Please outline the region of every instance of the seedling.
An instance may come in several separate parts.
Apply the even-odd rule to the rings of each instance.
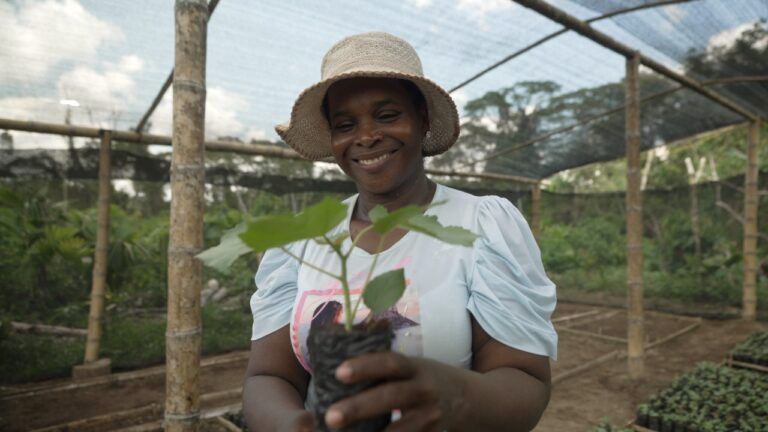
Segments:
[[[470,246],[478,236],[463,227],[440,225],[436,216],[424,215],[425,207],[408,206],[389,212],[382,206],[375,207],[369,214],[372,223],[357,234],[345,250],[345,242],[351,235],[346,231],[331,237],[327,234],[346,218],[348,207],[340,201],[330,198],[324,200],[298,214],[283,214],[263,216],[248,223],[242,224],[225,233],[220,244],[199,254],[198,258],[211,267],[224,271],[240,256],[250,252],[263,252],[272,248],[280,248],[285,253],[303,264],[339,281],[343,289],[344,303],[344,326],[347,332],[352,331],[353,321],[361,301],[372,311],[371,316],[385,311],[397,302],[404,292],[406,284],[403,269],[392,270],[373,277],[378,259],[383,247],[386,236],[397,228],[418,232],[450,244]],[[365,280],[362,293],[352,307],[347,264],[352,251],[367,232],[376,232],[381,238]],[[310,240],[330,247],[340,260],[340,273],[336,274],[306,261],[292,253],[287,247],[292,242]]]

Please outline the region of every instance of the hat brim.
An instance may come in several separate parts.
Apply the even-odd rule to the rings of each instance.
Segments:
[[[403,79],[413,82],[423,94],[427,104],[430,128],[430,133],[423,146],[423,155],[431,156],[446,152],[457,140],[460,130],[457,108],[450,95],[436,83],[424,77],[392,71],[351,71],[323,80],[304,90],[298,97],[293,105],[289,125],[276,125],[275,130],[282,139],[301,156],[311,160],[321,160],[332,156],[331,147],[331,133],[329,125],[322,108],[323,100],[329,87],[334,83],[346,79],[364,77]]]

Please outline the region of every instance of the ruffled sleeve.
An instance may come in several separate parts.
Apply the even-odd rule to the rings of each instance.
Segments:
[[[294,300],[297,293],[297,282],[299,267],[299,263],[280,249],[270,249],[263,256],[255,276],[255,281],[257,289],[250,299],[250,304],[253,316],[252,335],[251,340],[256,340],[273,332],[288,324],[289,324]],[[289,244],[288,249],[294,254],[300,256],[303,242]]]
[[[486,332],[495,339],[511,347],[534,354],[545,355],[556,360],[558,338],[550,319],[556,303],[556,288],[546,275],[541,260],[540,252],[527,223],[517,208],[507,200],[497,197],[484,197],[479,205],[477,230],[480,237],[475,243],[473,266],[469,283],[470,291],[467,308]]]

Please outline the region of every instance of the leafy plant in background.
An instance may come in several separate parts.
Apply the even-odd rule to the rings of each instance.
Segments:
[[[462,227],[444,227],[437,221],[437,217],[423,214],[424,209],[417,206],[406,206],[390,213],[382,206],[375,207],[370,213],[372,223],[353,238],[350,246],[344,251],[344,242],[351,236],[347,231],[330,238],[327,233],[343,221],[347,214],[347,206],[336,199],[328,198],[296,215],[284,214],[259,217],[251,222],[240,225],[225,234],[219,245],[205,251],[197,256],[206,264],[224,272],[240,256],[252,251],[261,252],[276,247],[303,264],[339,281],[342,286],[344,298],[344,328],[351,332],[354,318],[361,302],[371,309],[373,315],[383,312],[397,302],[406,288],[403,269],[392,270],[373,277],[379,254],[382,249],[386,235],[398,228],[415,231],[452,244],[471,246],[477,236]],[[361,295],[352,307],[347,270],[347,261],[359,241],[367,232],[375,232],[381,239],[365,281]],[[335,274],[306,261],[290,252],[286,245],[303,240],[310,240],[328,246],[340,260],[340,274]]]

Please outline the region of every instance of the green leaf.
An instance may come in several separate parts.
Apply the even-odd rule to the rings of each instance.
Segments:
[[[224,233],[219,245],[208,249],[197,255],[197,258],[201,260],[205,265],[216,269],[222,272],[227,273],[232,263],[239,257],[252,251],[251,248],[240,239],[239,235],[245,231],[246,225],[242,223]]]
[[[373,278],[365,288],[363,294],[363,301],[367,307],[371,309],[372,313],[377,314],[386,310],[396,303],[398,299],[402,296],[405,289],[404,269],[398,269],[383,273]]]
[[[247,225],[247,230],[239,236],[244,243],[251,247],[254,251],[261,252],[271,248],[287,245],[296,241],[321,237],[345,219],[347,212],[347,206],[340,201],[330,198],[326,198],[321,202],[308,208],[296,215],[286,214],[259,217]]]
[[[447,243],[466,246],[471,246],[478,236],[472,232],[462,227],[456,226],[442,226],[438,221],[437,217],[433,215],[428,216],[423,214],[418,214],[412,216],[400,225],[406,229],[411,230],[425,234]]]

